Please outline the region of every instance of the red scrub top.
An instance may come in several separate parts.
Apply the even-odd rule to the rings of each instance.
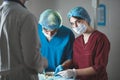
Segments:
[[[74,43],[73,52],[74,50],[73,58],[73,62],[74,66],[76,69],[80,69],[90,67],[92,66],[97,73],[95,75],[89,76],[78,76],[75,78],[82,80],[108,80],[106,69],[106,68],[108,61],[108,57],[110,49],[110,43],[106,36],[102,33],[96,30],[96,31],[93,32],[90,36],[87,43],[85,44],[83,39],[83,35],[80,36],[76,38],[75,42]]]

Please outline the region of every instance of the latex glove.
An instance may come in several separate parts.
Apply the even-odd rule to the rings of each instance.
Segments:
[[[55,74],[56,76],[57,73],[63,70],[63,67],[64,66],[60,65],[56,67],[54,75]]]
[[[75,69],[67,69],[69,70],[65,70],[57,73],[59,75],[65,78],[75,78],[76,77],[76,73]]]

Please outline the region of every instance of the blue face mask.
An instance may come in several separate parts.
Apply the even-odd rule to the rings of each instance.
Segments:
[[[87,27],[83,24],[80,23],[78,27],[71,28],[79,35],[83,34],[87,29]]]

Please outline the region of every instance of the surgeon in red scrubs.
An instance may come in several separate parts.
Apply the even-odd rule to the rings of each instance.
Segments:
[[[74,50],[73,57],[73,63],[74,69],[68,69],[57,73],[63,77],[67,78],[71,78],[72,77],[76,79],[74,80],[108,80],[106,69],[108,63],[108,59],[110,48],[110,43],[108,39],[105,34],[99,31],[94,29],[90,24],[91,20],[89,15],[87,11],[82,7],[76,7],[72,9],[71,9],[68,14],[68,18],[71,24],[73,31],[74,31],[79,35],[76,39],[74,43],[73,52]]]

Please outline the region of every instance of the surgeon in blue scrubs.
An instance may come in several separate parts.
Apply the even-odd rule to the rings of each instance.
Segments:
[[[61,15],[56,11],[51,9],[47,9],[41,13],[39,20],[38,28],[39,36],[41,42],[41,46],[40,50],[42,54],[42,56],[44,56],[48,61],[48,66],[45,70],[47,73],[48,71],[51,72],[51,71],[54,72],[55,70],[55,74],[64,69],[65,69],[69,68],[71,61],[73,50],[73,44],[75,37],[72,31],[68,28],[63,25],[62,24],[62,20]]]

